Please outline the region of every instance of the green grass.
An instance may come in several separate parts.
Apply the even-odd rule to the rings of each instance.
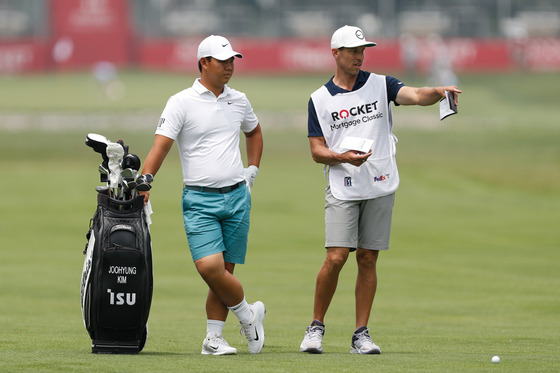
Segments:
[[[154,296],[150,318],[150,336],[145,350],[137,356],[92,355],[80,312],[79,287],[86,231],[95,207],[95,188],[100,157],[83,144],[87,132],[99,132],[114,139],[122,137],[143,160],[153,139],[151,124],[170,94],[192,83],[192,78],[170,74],[124,73],[123,78],[136,96],[112,103],[102,101],[84,74],[6,78],[0,82],[12,95],[0,100],[0,114],[80,114],[89,119],[70,130],[0,129],[0,166],[4,173],[0,204],[0,371],[145,372],[173,371],[316,372],[336,371],[417,372],[557,372],[560,360],[557,350],[560,337],[559,216],[560,160],[558,110],[552,96],[560,78],[556,74],[463,76],[460,114],[439,123],[436,107],[394,109],[401,181],[394,212],[391,249],[380,256],[379,285],[370,325],[374,339],[384,352],[379,356],[356,356],[348,354],[353,322],[353,293],[356,265],[351,259],[343,271],[333,303],[328,313],[323,355],[311,356],[297,352],[311,315],[315,277],[323,259],[323,167],[311,161],[305,131],[305,110],[309,93],[329,77],[238,77],[230,85],[247,92],[263,124],[266,150],[253,193],[253,210],[248,263],[235,269],[251,302],[261,298],[267,306],[266,345],[261,355],[249,355],[231,316],[225,327],[225,338],[239,350],[239,355],[217,358],[199,355],[205,328],[204,302],[206,290],[191,261],[183,231],[179,204],[181,180],[176,150],[170,155],[157,177],[152,196],[154,210],[152,230],[155,274]],[[145,113],[147,123],[138,123],[138,129],[99,126],[98,113]],[[497,365],[490,362],[492,355],[499,355],[503,361]],[[268,126],[264,118],[276,120],[275,126]]]
[[[144,73],[137,71],[124,71],[117,77],[124,83],[126,94],[121,100],[112,101],[104,94],[102,89],[91,74],[81,72],[64,74],[32,75],[17,77],[0,77],[0,83],[5,93],[0,101],[0,112],[9,111],[20,111],[34,113],[64,111],[71,112],[82,111],[86,112],[99,111],[137,111],[154,110],[160,112],[170,95],[191,86],[197,76],[167,73]],[[249,97],[253,106],[261,110],[299,110],[307,108],[307,101],[311,92],[329,79],[330,75],[294,76],[278,76],[271,78],[258,75],[237,76],[231,81],[230,86],[245,92]]]

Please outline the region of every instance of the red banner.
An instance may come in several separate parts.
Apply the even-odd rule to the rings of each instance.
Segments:
[[[64,69],[89,67],[100,61],[107,61],[117,65],[128,65],[131,61],[131,35],[128,17],[129,12],[127,0],[50,0],[51,21],[53,46],[52,55],[54,66]]]
[[[525,67],[534,70],[543,70],[556,71],[560,70],[560,39],[544,39],[542,40],[528,40],[523,45],[518,47],[524,51],[518,58],[522,59],[518,62]]]
[[[38,42],[30,40],[18,40],[0,44],[0,74],[14,74],[24,72],[34,72],[46,70],[46,60],[47,62],[48,49],[45,42]]]
[[[501,71],[515,68],[519,63],[516,59],[516,54],[531,55],[535,52],[527,52],[527,46],[518,47],[508,41],[502,40],[451,39],[438,41],[424,40],[416,42],[411,52],[407,53],[405,47],[397,40],[377,40],[378,46],[367,49],[363,68],[367,70],[400,71],[406,69],[409,62],[415,70],[426,72],[441,65],[446,65],[457,71]],[[248,73],[263,73],[334,72],[335,65],[330,48],[329,40],[275,39],[263,39],[229,38],[235,50],[243,54],[244,58],[236,63],[236,71]],[[146,40],[139,44],[138,57],[140,66],[151,69],[159,69],[192,72],[197,72],[196,52],[201,38],[179,40]],[[548,54],[546,60],[560,70],[560,42],[556,41],[556,53]],[[535,62],[536,58],[531,58],[529,63],[533,69],[539,69],[542,65]],[[540,55],[547,54],[542,50]]]
[[[53,68],[62,70],[91,68],[99,62],[108,62],[117,67],[138,66],[145,69],[198,73],[196,56],[198,45],[202,38],[147,40],[132,42],[132,38],[103,32],[91,32],[96,28],[116,21],[116,12],[106,20],[100,16],[97,21],[85,21],[80,9],[73,17],[69,11],[63,19],[75,19],[65,28],[59,28],[52,39],[22,39],[0,42],[0,74],[44,71]],[[439,70],[450,69],[456,72],[477,71],[501,72],[522,69],[533,71],[560,71],[560,39],[534,39],[514,42],[509,40],[448,39],[443,42],[419,41],[412,48],[397,40],[377,40],[378,46],[366,50],[363,69],[381,73],[392,73],[413,69],[421,74]],[[261,39],[229,38],[235,49],[245,56],[235,64],[238,73],[334,73],[335,66],[328,40],[282,39]],[[79,20],[84,21],[79,28],[75,23]],[[64,3],[70,0],[51,0]],[[76,0],[69,3],[81,4]],[[101,10],[98,14],[108,14]]]

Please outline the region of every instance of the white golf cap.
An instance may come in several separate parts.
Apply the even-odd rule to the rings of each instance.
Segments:
[[[359,27],[345,25],[334,32],[332,36],[331,43],[331,48],[334,49],[343,48],[341,47],[352,48],[362,46],[371,47],[377,44],[374,42],[366,41],[363,31]]]
[[[199,45],[197,55],[197,59],[199,60],[204,57],[212,57],[218,60],[225,61],[232,57],[237,57],[242,58],[242,54],[234,51],[233,50],[230,43],[226,38],[221,36],[211,35],[203,40]]]

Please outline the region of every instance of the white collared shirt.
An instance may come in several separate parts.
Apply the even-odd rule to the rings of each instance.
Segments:
[[[184,184],[195,186],[220,187],[228,186],[244,180],[243,167],[239,145],[240,130],[246,133],[255,129],[258,124],[258,120],[245,94],[229,87],[225,86],[223,92],[217,97],[200,83],[198,78],[192,86],[170,97],[163,111],[156,131],[156,135],[163,135],[176,141],[179,149]]]

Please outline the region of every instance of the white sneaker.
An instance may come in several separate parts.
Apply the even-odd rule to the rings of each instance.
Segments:
[[[203,342],[201,354],[204,355],[233,355],[237,354],[237,349],[229,346],[227,342],[222,336],[216,335],[212,335],[206,337]]]
[[[365,328],[360,332],[354,333],[352,337],[352,345],[350,353],[355,354],[381,354],[381,350],[372,340],[368,332],[369,329]]]
[[[325,331],[325,327],[320,325],[310,325],[306,330],[304,338],[300,346],[300,352],[306,352],[316,354],[323,354],[322,341]]]
[[[258,301],[250,305],[251,310],[253,314],[252,321],[248,324],[241,324],[241,328],[240,333],[245,335],[248,342],[249,351],[251,354],[255,354],[260,353],[264,345],[265,337],[263,322],[265,316],[266,310],[264,304],[260,301]]]

